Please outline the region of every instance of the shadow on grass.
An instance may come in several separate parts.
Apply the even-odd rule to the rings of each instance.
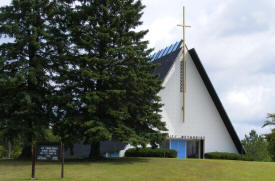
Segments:
[[[2,165],[9,166],[24,165],[32,162],[30,161],[22,160],[8,159],[0,159],[0,166],[4,166]]]
[[[124,157],[122,158],[103,158],[98,160],[90,159],[66,159],[65,162],[67,164],[86,164],[94,163],[105,164],[103,163],[110,164],[120,165],[123,164],[130,164],[144,162],[148,162],[148,159],[144,158],[125,157]]]
[[[117,165],[126,164],[141,163],[141,162],[145,163],[148,162],[148,158],[134,157],[124,157],[122,158],[103,158],[95,160],[96,159],[90,159],[86,158],[80,159],[65,159],[64,163],[69,165],[78,164],[84,164],[99,163],[105,164],[103,163],[109,164],[113,164]],[[20,160],[14,159],[16,160],[8,159],[3,159],[5,160],[0,160],[0,165],[21,165],[30,164],[31,162],[31,160],[24,160],[18,159]],[[60,162],[41,161],[36,161],[36,163],[43,164],[60,164]]]

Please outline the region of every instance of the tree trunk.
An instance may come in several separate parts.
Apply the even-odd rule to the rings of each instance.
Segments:
[[[27,143],[25,143],[22,151],[20,157],[19,155],[19,159],[32,159],[32,150],[33,134],[31,133],[29,133],[27,137]],[[29,127],[32,128],[32,124],[30,121],[29,125],[30,123]]]
[[[32,149],[31,145],[25,145],[23,148],[22,152],[19,158],[20,159],[31,159],[32,157]]]
[[[9,139],[8,144],[8,157],[10,160],[11,156],[11,141]]]
[[[90,147],[90,151],[89,158],[97,159],[101,157],[100,152],[100,142],[93,142],[95,143],[91,143]]]

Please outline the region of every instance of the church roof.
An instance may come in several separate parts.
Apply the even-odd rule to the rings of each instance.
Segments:
[[[181,40],[177,42],[173,44],[172,44],[169,46],[165,48],[160,50],[152,55],[151,54],[152,60],[152,61],[156,60],[164,56],[174,52],[175,51],[179,49],[182,43],[182,40]]]
[[[169,46],[164,49],[161,50],[152,55],[152,60],[154,64],[159,64],[159,66],[155,69],[154,74],[158,74],[159,75],[158,79],[163,81],[172,66],[178,55],[181,49],[180,46],[181,48],[182,41],[178,41],[180,42],[176,42],[176,43]],[[168,53],[166,50],[166,54],[165,51],[167,48],[168,49]],[[162,53],[163,51],[164,53]]]
[[[237,149],[240,154],[244,154],[246,152],[245,151],[237,134],[225,110],[207,74],[195,49],[188,50],[188,51],[207,89],[225,125]],[[179,45],[175,50],[163,56],[153,59],[153,63],[156,63],[160,65],[155,69],[154,73],[159,75],[158,79],[163,81],[167,75],[169,71],[176,59],[180,52],[181,48]]]
[[[159,75],[158,79],[163,81],[164,79],[167,75],[169,71],[177,57],[181,49],[180,48],[178,49],[173,52],[171,52],[171,53],[161,57],[161,58],[154,60],[153,63],[158,64],[160,65],[158,66],[157,66],[154,72],[154,74],[158,74]]]

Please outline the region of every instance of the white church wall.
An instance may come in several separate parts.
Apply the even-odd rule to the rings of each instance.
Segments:
[[[187,69],[186,73],[187,75],[186,80],[187,84],[186,88],[186,119],[183,123],[182,114],[182,92],[180,92],[180,62],[182,59],[182,55],[179,55],[165,79],[163,83],[164,89],[160,91],[159,95],[161,96],[163,105],[162,120],[165,121],[169,130],[169,135],[186,136],[205,136],[205,152],[215,152],[213,151],[238,153],[238,152],[219,114],[217,109],[208,92],[190,56],[187,54]]]

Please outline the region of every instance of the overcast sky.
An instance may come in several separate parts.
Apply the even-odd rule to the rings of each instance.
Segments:
[[[144,23],[140,28],[150,30],[146,37],[150,42],[150,46],[158,50],[167,46],[181,39],[183,30],[175,25],[182,23],[182,6],[185,5],[186,9],[186,23],[193,27],[186,32],[187,44],[188,48],[195,48],[235,128],[241,139],[253,129],[260,133],[270,132],[270,128],[261,128],[265,119],[267,113],[275,113],[275,12],[275,0],[269,0],[253,1],[249,0],[142,0],[146,6],[142,19]],[[8,4],[11,0],[0,0],[0,6]]]

